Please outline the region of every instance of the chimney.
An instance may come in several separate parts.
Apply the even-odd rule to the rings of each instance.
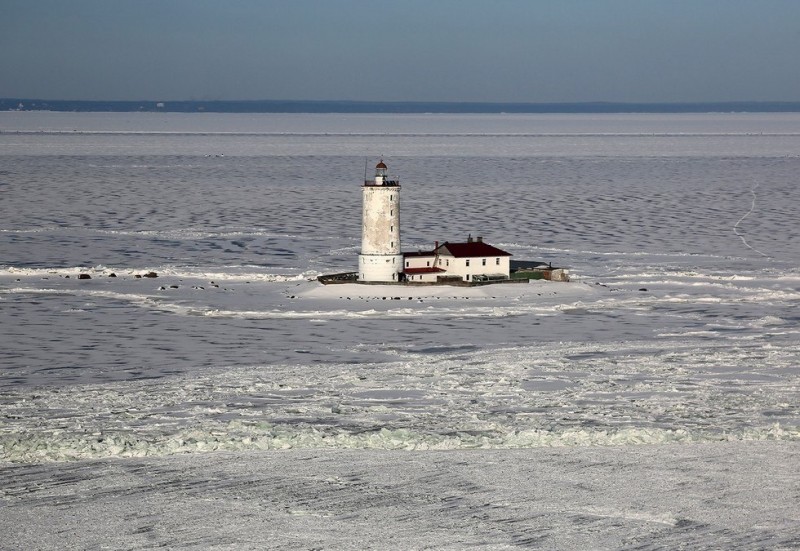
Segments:
[[[472,238],[471,234],[469,234],[467,239],[467,243],[471,243],[473,242],[473,238]]]
[[[438,239],[436,242],[435,240],[435,245],[434,250],[437,250],[439,248],[439,244]]]
[[[478,235],[476,239],[478,243],[482,243],[483,241],[483,237]]]

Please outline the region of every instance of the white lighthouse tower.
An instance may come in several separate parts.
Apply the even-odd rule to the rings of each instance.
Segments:
[[[399,196],[400,188],[399,181],[389,179],[386,164],[381,160],[376,166],[374,180],[365,180],[363,188],[362,243],[359,264],[358,280],[365,282],[397,282],[403,270],[403,256],[401,252],[400,237]]]

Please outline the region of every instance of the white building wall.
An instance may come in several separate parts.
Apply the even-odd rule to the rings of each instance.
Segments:
[[[440,267],[438,264],[434,265],[435,259],[435,255],[429,256],[406,256],[404,268],[412,268],[435,267]]]
[[[499,265],[493,265],[493,271],[489,274],[501,274],[506,277],[510,277],[510,256],[500,256],[499,259]],[[490,260],[494,262],[497,257],[490,257]]]
[[[362,227],[362,241],[361,254],[399,255],[401,250],[400,237],[399,196],[400,186],[364,186],[363,188]]]
[[[407,281],[411,283],[424,283],[437,282],[439,276],[446,275],[442,272],[432,272],[434,273],[412,274],[407,275]]]
[[[371,282],[392,282],[399,281],[399,274],[402,270],[402,255],[359,255],[359,280]]]

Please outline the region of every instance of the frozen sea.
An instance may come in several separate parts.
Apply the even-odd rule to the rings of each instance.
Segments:
[[[201,114],[3,112],[0,121],[0,548],[433,549],[659,549],[678,548],[797,549],[800,542],[800,114],[539,115]],[[318,274],[356,270],[360,242],[361,180],[381,157],[401,184],[402,248],[410,251],[478,235],[515,256],[569,267],[573,281],[469,288],[321,285],[314,280]]]

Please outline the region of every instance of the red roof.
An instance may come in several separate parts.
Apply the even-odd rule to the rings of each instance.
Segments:
[[[404,257],[422,257],[435,256],[436,252],[432,250],[430,251],[423,251],[405,252],[403,253]]]
[[[421,267],[417,268],[406,268],[403,273],[410,274],[417,274],[432,273],[445,272],[446,270],[436,267]]]
[[[376,169],[387,169],[387,165],[381,160],[376,166]]]
[[[511,256],[511,253],[506,252],[498,248],[481,241],[470,241],[472,242],[454,243],[446,242],[438,248],[440,252],[446,252],[457,258],[472,257],[488,257]]]

